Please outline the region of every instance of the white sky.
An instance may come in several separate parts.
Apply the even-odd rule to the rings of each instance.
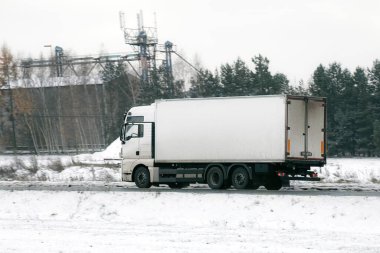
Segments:
[[[285,73],[292,83],[302,78],[307,82],[318,64],[326,64],[336,61],[353,71],[356,66],[371,67],[373,61],[380,58],[380,0],[374,0],[213,0],[138,0],[132,1],[125,0],[0,0],[0,43],[6,42],[13,52],[37,57],[41,51],[47,56],[50,50],[42,46],[47,44],[58,45],[79,55],[96,54],[103,50],[109,53],[130,51],[124,43],[123,35],[119,27],[119,11],[124,11],[127,16],[127,26],[136,27],[136,13],[141,9],[144,13],[145,25],[153,25],[153,12],[157,13],[158,32],[160,42],[171,41],[191,59],[195,54],[199,56],[204,66],[213,69],[224,63],[233,61],[239,56],[248,62],[251,57],[260,53],[269,58],[271,71]]]

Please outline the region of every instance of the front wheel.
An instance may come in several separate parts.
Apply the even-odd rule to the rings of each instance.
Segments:
[[[145,167],[141,167],[143,166],[136,168],[136,170],[134,174],[134,181],[137,187],[140,188],[149,188],[151,187],[150,176],[149,170]]]
[[[246,169],[242,167],[239,167],[233,171],[231,179],[232,181],[232,185],[233,185],[235,189],[244,189],[248,188],[250,182],[249,175]]]

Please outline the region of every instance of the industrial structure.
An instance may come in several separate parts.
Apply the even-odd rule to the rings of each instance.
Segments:
[[[156,20],[154,26],[144,26],[143,14],[141,10],[137,15],[137,28],[132,28],[126,27],[125,20],[125,13],[119,12],[120,22],[120,27],[123,33],[125,44],[129,45],[133,51],[124,55],[120,54],[105,54],[93,56],[77,57],[70,56],[65,55],[63,48],[58,46],[55,47],[55,54],[51,59],[43,60],[26,59],[22,60],[20,65],[24,78],[27,77],[28,70],[32,68],[47,68],[51,67],[55,68],[55,73],[57,77],[64,77],[67,72],[71,71],[75,76],[90,75],[96,68],[105,69],[105,63],[114,63],[125,62],[130,66],[134,73],[141,81],[141,86],[149,86],[153,85],[152,80],[152,75],[153,71],[157,71],[157,67],[160,63],[164,70],[169,89],[173,89],[173,80],[172,53],[175,53],[175,47],[172,42],[167,41],[163,44],[158,44],[157,29]],[[78,73],[77,66],[88,65],[88,70],[84,73]],[[133,61],[138,63],[138,69],[134,66]],[[182,59],[184,57],[178,56]]]
[[[51,48],[51,57],[47,59],[24,59],[17,63],[20,70],[17,80],[8,80],[7,85],[1,88],[4,106],[0,110],[0,146],[0,152],[27,152],[44,153],[87,152],[101,149],[109,144],[113,137],[108,135],[118,130],[120,110],[124,110],[134,105],[135,99],[133,95],[129,100],[118,98],[121,93],[125,95],[128,89],[156,90],[158,72],[166,84],[169,96],[174,94],[174,83],[172,57],[173,53],[196,70],[189,62],[176,52],[174,44],[168,41],[162,44],[158,43],[156,20],[153,26],[145,26],[142,11],[137,16],[137,28],[127,27],[124,13],[120,13],[120,27],[123,33],[124,41],[133,51],[127,53],[92,55],[94,56],[72,56],[59,46],[45,45]],[[125,63],[130,67],[128,74],[122,76],[126,85],[120,84],[106,83],[101,80],[100,73],[105,71],[108,63]],[[47,77],[41,79],[37,76],[40,71]],[[122,77],[117,72],[112,78]],[[48,68],[49,76],[45,75]]]

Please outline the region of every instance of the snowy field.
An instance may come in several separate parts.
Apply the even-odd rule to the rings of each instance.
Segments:
[[[163,193],[147,192],[68,192],[30,191],[0,191],[0,252],[7,252],[293,252],[380,252],[380,221],[379,217],[380,197],[355,197],[267,195],[223,194],[206,194],[167,192]]]
[[[371,158],[329,159],[326,167],[316,170],[324,180],[318,183],[308,182],[293,182],[294,187],[290,190],[284,189],[278,192],[269,192],[262,190],[248,192],[199,190],[197,185],[187,190],[172,191],[168,190],[131,191],[133,184],[120,182],[119,159],[120,143],[116,141],[103,152],[92,154],[73,156],[0,156],[0,186],[21,185],[25,190],[32,184],[45,186],[37,191],[31,190],[26,191],[10,190],[0,190],[0,252],[277,252],[380,252],[380,193],[380,159]],[[339,195],[318,193],[329,187],[340,189],[358,187],[360,194],[352,194]],[[68,191],[51,189],[64,184],[73,186],[94,185],[104,190],[88,191],[74,190]],[[118,187],[123,186],[116,191],[104,191],[106,185]],[[318,190],[311,195],[310,184]],[[305,194],[303,187],[308,189]]]

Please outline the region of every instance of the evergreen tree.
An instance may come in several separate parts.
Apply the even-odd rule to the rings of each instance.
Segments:
[[[226,96],[235,96],[239,94],[235,91],[237,90],[241,90],[242,88],[240,84],[236,83],[235,82],[235,77],[234,70],[232,66],[228,64],[226,64],[221,66],[221,82],[223,86],[223,95]]]
[[[221,66],[221,82],[223,86],[223,94],[226,96],[235,96],[258,95],[280,94],[285,93],[289,88],[289,82],[284,74],[278,73],[273,76],[269,70],[269,60],[265,57],[258,55],[251,59],[255,65],[255,71],[250,70],[244,61],[239,58],[232,64],[226,64]]]
[[[329,84],[327,73],[326,74],[326,69],[323,65],[319,65],[313,74],[313,79],[311,83],[309,88],[310,92],[313,96],[327,97],[329,95],[328,92],[328,82]]]
[[[259,55],[252,58],[252,61],[255,65],[255,70],[253,74],[253,83],[255,88],[251,90],[255,90],[255,94],[260,95],[264,95],[273,94],[271,90],[272,79],[272,75],[269,71],[269,60],[261,55]],[[273,90],[277,90],[277,87],[273,87],[272,91]]]
[[[239,58],[234,62],[233,67],[233,77],[235,85],[234,94],[238,96],[241,96],[255,94],[255,90],[251,90],[252,88],[252,72],[247,66],[245,62]]]
[[[356,140],[355,139],[356,133],[356,129],[355,124],[357,108],[356,103],[356,92],[354,84],[353,77],[349,70],[343,69],[339,77],[336,77],[340,79],[336,81],[342,87],[337,91],[336,102],[336,111],[343,114],[334,116],[336,126],[335,133],[337,142],[337,146],[340,153],[354,155],[355,153]]]
[[[370,99],[370,88],[367,76],[364,69],[361,68],[357,68],[354,73],[353,78],[354,86],[355,88],[352,94],[352,98],[347,101],[346,105],[349,111],[351,107],[354,118],[352,128],[355,133],[355,139],[356,147],[359,152],[368,154],[374,149],[373,138],[373,129],[372,118],[369,101]],[[356,107],[352,108],[352,105]]]
[[[145,104],[153,103],[155,99],[162,99],[181,98],[185,96],[185,80],[176,80],[171,76],[168,73],[164,65],[162,65],[157,69],[151,71],[151,84],[144,87],[146,88],[142,90],[142,95],[144,98]]]
[[[216,71],[214,76],[210,71],[206,70],[201,70],[196,77],[196,79],[193,78],[191,81],[191,86],[189,90],[189,96],[194,98],[197,97],[217,97],[222,96],[222,87],[220,83],[220,79],[218,74]]]
[[[373,116],[376,120],[380,118],[380,60],[375,60],[372,67],[369,71],[369,77],[370,83],[369,92],[371,95],[371,104]]]
[[[373,134],[373,143],[379,153],[380,149],[380,95],[380,60],[375,60],[371,69],[369,69],[368,77],[369,79],[369,87],[368,89],[370,109],[371,109],[371,114],[372,118],[377,120],[373,123],[373,129],[374,127]]]
[[[282,94],[280,93],[286,94],[289,89],[289,81],[285,75],[281,73],[277,73],[273,76],[272,81],[272,86],[269,88],[270,94]],[[303,92],[303,88],[302,86],[298,86],[297,89],[299,94],[301,94]]]
[[[375,147],[377,152],[380,152],[380,120],[376,120],[374,123],[374,137],[373,139]]]

